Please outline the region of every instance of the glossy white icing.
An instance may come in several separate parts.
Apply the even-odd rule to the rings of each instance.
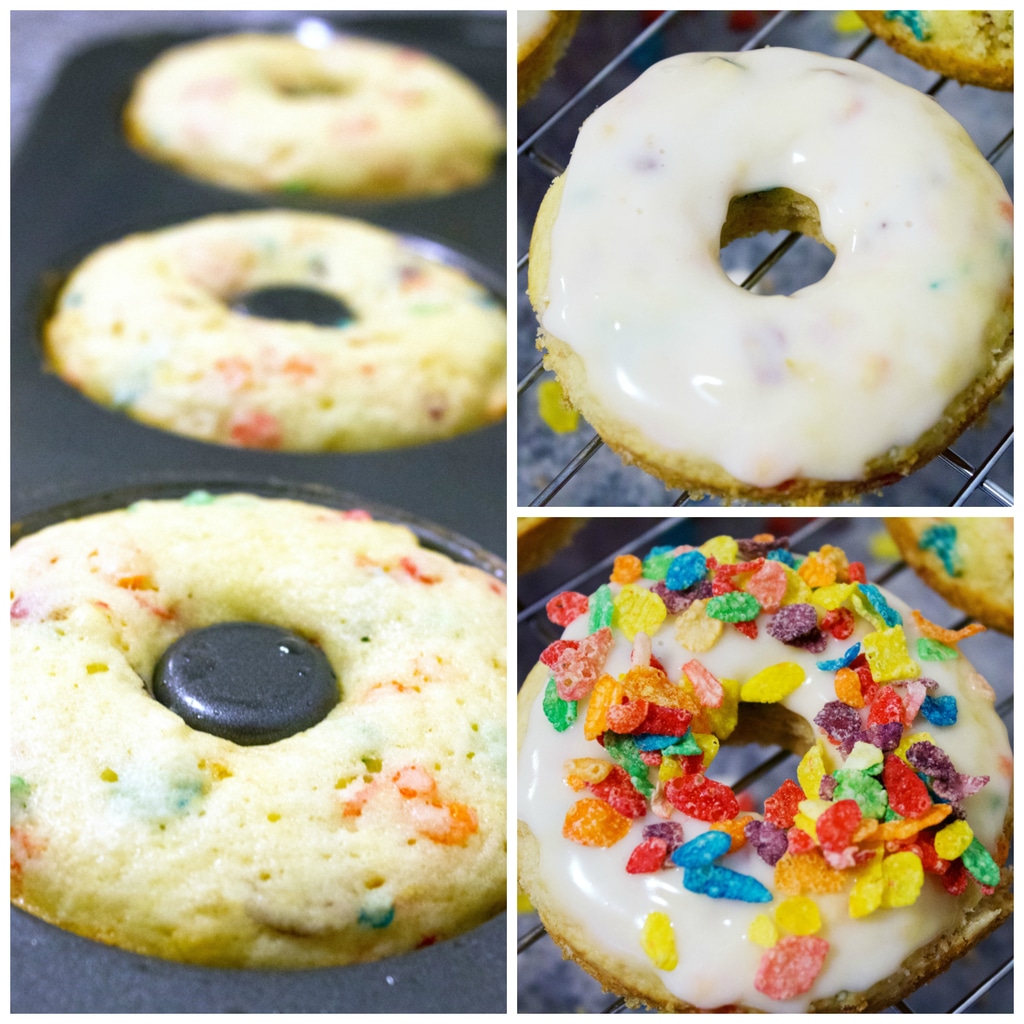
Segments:
[[[585,120],[564,178],[564,195],[551,234],[551,264],[545,295],[534,297],[543,329],[566,343],[585,363],[587,388],[599,402],[664,448],[710,458],[742,482],[769,487],[798,476],[828,480],[859,478],[867,461],[920,436],[985,363],[987,324],[1012,284],[1012,208],[1002,182],[957,122],[932,99],[858,63],[800,50],[773,48],[739,54],[689,53],[656,64]],[[730,198],[785,185],[817,203],[823,233],[837,252],[825,278],[789,296],[753,295],[730,282],[719,262],[719,240]]]
[[[653,970],[638,941],[646,914],[659,909],[672,918],[679,961],[677,969],[657,974],[674,995],[697,1006],[714,1007],[735,1002],[773,1012],[802,1012],[810,1002],[842,990],[862,991],[893,972],[904,957],[948,929],[978,892],[973,883],[963,898],[950,897],[933,876],[926,876],[921,896],[911,908],[877,910],[867,918],[850,919],[847,893],[814,897],[825,923],[818,934],[831,945],[823,970],[805,996],[786,1002],[775,1002],[755,990],[753,981],[763,950],[745,937],[753,917],[773,911],[780,897],[767,904],[750,904],[689,893],[682,887],[682,872],[674,868],[647,875],[629,875],[624,867],[646,824],[661,820],[652,814],[633,823],[630,833],[611,849],[584,847],[562,837],[565,814],[581,795],[564,783],[566,759],[602,755],[599,745],[583,738],[586,701],[580,701],[579,718],[565,733],[557,733],[545,719],[539,698],[530,709],[528,728],[520,750],[518,777],[519,815],[539,841],[541,874],[560,919],[581,923],[594,942],[644,971]],[[1012,755],[1005,728],[993,709],[994,695],[963,656],[950,662],[917,661],[922,674],[939,682],[932,694],[955,694],[960,718],[954,727],[934,727],[919,716],[912,731],[928,731],[962,773],[991,776],[989,784],[963,804],[978,838],[992,852],[1001,833],[1010,795]],[[766,614],[760,617],[760,639],[753,642],[729,627],[711,651],[695,655],[682,649],[674,635],[676,616],[670,615],[652,639],[652,650],[672,679],[679,679],[682,665],[695,656],[717,677],[744,681],[768,665],[790,660],[803,666],[807,680],[783,703],[810,722],[827,701],[835,700],[834,672],[818,670],[816,661],[836,658],[873,628],[860,619],[853,637],[843,641],[830,640],[825,654],[813,655],[773,639],[765,633]],[[748,846],[722,860],[724,866],[752,875],[772,890],[773,872]],[[616,627],[616,642],[604,670],[616,676],[628,670],[631,644]],[[920,634],[905,603],[886,593],[889,603],[900,612],[912,655]],[[676,812],[671,819],[683,823],[687,841],[706,830],[707,825]],[[565,632],[565,638],[578,639],[587,633],[587,616],[581,616]],[[719,778],[712,763],[707,776]]]
[[[551,11],[517,11],[517,45],[520,49],[526,44],[530,43],[544,31],[551,19]]]

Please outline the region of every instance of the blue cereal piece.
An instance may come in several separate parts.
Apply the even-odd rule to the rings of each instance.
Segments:
[[[642,751],[659,751],[676,744],[679,739],[677,736],[653,734],[640,734],[633,737],[636,743],[637,748]]]
[[[861,592],[868,600],[871,605],[889,628],[902,624],[902,618],[898,612],[890,606],[877,586],[866,583],[857,584]]]
[[[665,578],[665,583],[672,590],[686,590],[705,577],[707,570],[707,564],[705,556],[699,550],[692,550],[679,555],[673,560],[668,569]]]
[[[644,579],[664,580],[671,565],[674,560],[672,553],[676,548],[669,546],[655,546],[643,560],[641,574]]]
[[[726,831],[710,830],[676,848],[671,855],[671,861],[681,868],[688,869],[711,865],[714,861],[728,852],[731,844],[731,837]]]
[[[773,897],[770,891],[754,878],[715,864],[709,864],[685,869],[683,873],[683,885],[686,890],[718,899],[734,899],[751,903],[770,903]]]
[[[395,915],[395,908],[393,904],[386,907],[372,908],[361,908],[358,917],[358,923],[363,926],[381,930],[391,924]]]
[[[946,726],[953,725],[957,722],[958,711],[956,698],[950,694],[937,697],[925,696],[920,709],[920,713],[932,726]]]
[[[957,531],[953,524],[934,524],[923,532],[918,543],[919,548],[923,550],[930,550],[941,560],[946,571],[951,577],[960,576],[962,569],[956,549]]]
[[[827,672],[836,672],[840,669],[849,666],[859,655],[861,651],[861,645],[859,641],[850,647],[838,658],[832,660],[820,661],[816,663],[818,669]]]
[[[790,568],[796,569],[797,565],[797,560],[791,552],[782,548],[770,550],[765,557],[770,560],[781,562]]]

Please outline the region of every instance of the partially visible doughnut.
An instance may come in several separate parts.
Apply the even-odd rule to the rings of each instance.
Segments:
[[[1013,9],[998,11],[857,11],[870,30],[894,49],[927,68],[961,82],[1004,91],[1013,89]]]
[[[924,581],[953,605],[981,622],[1012,636],[1014,631],[1014,565],[1013,518],[963,517],[886,518],[885,524],[904,559]]]
[[[341,35],[316,48],[284,35],[239,34],[180,45],[163,53],[139,76],[123,116],[128,139],[146,155],[195,176],[235,188],[265,192],[318,193],[346,197],[381,198],[438,194],[479,184],[490,175],[496,156],[504,150],[503,117],[478,87],[453,68],[419,50]]]
[[[501,419],[506,404],[505,314],[491,294],[463,273],[426,256],[402,237],[359,221],[302,212],[264,211],[214,216],[123,239],[94,252],[68,277],[45,329],[45,349],[53,370],[95,401],[152,425],[191,437],[233,446],[300,451],[350,451],[389,448],[445,438]],[[355,318],[335,327],[249,316],[231,308],[238,295],[272,285],[303,286],[341,299]]]
[[[540,325],[537,343],[573,405],[620,456],[673,486],[745,500],[814,504],[847,499],[895,481],[942,451],[998,394],[1012,372],[1013,239],[1011,203],[1001,180],[958,123],[930,98],[857,63],[805,51],[774,47],[747,53],[688,53],[659,62],[589,117],[582,126],[566,171],[549,189],[538,214],[530,246],[529,295]],[[807,233],[836,251],[825,278],[790,295],[755,295],[734,285],[721,266],[719,250],[735,237],[786,229]]]
[[[300,501],[197,492],[183,500],[148,501],[52,526],[17,541],[11,553],[11,898],[16,906],[72,932],[145,955],[222,967],[305,968],[377,959],[445,939],[478,924],[504,907],[506,890],[505,589],[496,578],[422,547],[407,528]],[[149,693],[158,661],[175,640],[204,627],[223,622],[261,623],[285,629],[319,646],[336,675],[339,701],[317,724],[275,742],[246,746],[190,725]]]
[[[964,657],[973,629],[945,632],[864,579],[864,567],[830,544],[804,557],[770,535],[742,541],[722,535],[696,547],[664,547],[618,557],[609,580],[593,594],[565,593],[548,603],[549,619],[564,630],[527,676],[519,696],[519,880],[558,947],[614,994],[664,1012],[875,1012],[899,1000],[940,972],[1011,913],[1011,870],[1005,865],[1012,831],[1012,751],[991,688]],[[744,768],[716,759],[722,743],[781,746],[801,756],[795,775],[763,785],[764,802],[732,789]]]
[[[518,103],[519,107],[535,96],[544,82],[551,74],[570,43],[578,25],[580,11],[523,11],[517,11],[517,83]]]
[[[574,535],[587,520],[575,517],[517,517],[517,572],[521,574],[534,571],[548,562],[554,554],[569,543]]]

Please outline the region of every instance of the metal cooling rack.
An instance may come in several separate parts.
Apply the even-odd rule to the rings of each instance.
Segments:
[[[872,554],[872,536],[884,531],[880,520],[863,518],[807,519],[718,518],[666,518],[652,525],[649,519],[592,519],[573,545],[537,574],[538,586],[519,590],[524,600],[518,614],[518,656],[521,669],[536,663],[542,649],[562,634],[547,618],[544,607],[550,598],[567,589],[590,593],[606,580],[616,556],[629,553],[643,555],[655,544],[699,543],[721,533],[747,537],[763,531],[789,534],[794,550],[808,551],[830,542],[843,548],[851,558],[865,562],[868,578],[885,586],[931,620],[957,630],[968,620],[925,586],[904,563],[887,561]],[[1012,917],[935,980],[884,1012],[893,1013],[1013,1012],[1013,930]],[[534,913],[518,915],[519,1012],[577,1012],[638,1013],[606,993],[578,965],[564,960]],[[967,656],[998,693],[996,707],[1013,741],[1013,702],[1012,689],[1013,639],[991,630],[973,637]],[[734,791],[765,786],[762,797],[770,794],[782,779],[793,775],[796,757],[781,749],[766,754],[763,748],[724,748],[718,758],[731,749],[736,755]],[[608,553],[594,564],[588,562],[597,549]],[[575,571],[580,563],[590,566],[585,571]]]
[[[1012,195],[1012,95],[957,85],[911,64],[869,33],[842,34],[832,29],[833,12],[779,12],[746,37],[723,29],[729,12],[692,12],[665,11],[609,54],[601,46],[605,38],[596,31],[597,47],[578,35],[553,78],[520,119],[535,122],[518,144],[519,210],[519,436],[518,504],[522,507],[555,504],[577,506],[704,506],[722,504],[715,499],[694,499],[687,491],[671,491],[636,467],[626,467],[585,422],[571,435],[556,435],[539,419],[534,386],[547,376],[534,348],[536,320],[525,297],[529,234],[545,186],[563,171],[579,125],[596,106],[619,91],[655,59],[692,49],[750,50],[767,44],[800,46],[863,61],[937,98],[966,128],[1002,176]],[[865,495],[857,505],[1012,507],[1013,382],[998,403],[951,447],[926,466],[877,495]],[[754,265],[741,284],[752,289],[768,274],[787,271],[786,256],[802,239],[793,232]],[[627,19],[628,14],[584,13],[580,33],[587,29],[589,19]]]

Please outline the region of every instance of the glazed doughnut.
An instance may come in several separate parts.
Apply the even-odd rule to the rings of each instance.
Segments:
[[[920,517],[916,518],[886,518],[885,523],[903,558],[924,581],[953,605],[985,624],[1011,636],[1014,631],[1014,551],[1012,518],[946,517]]]
[[[345,451],[387,448],[437,440],[499,420],[505,408],[505,314],[484,288],[460,272],[420,253],[414,242],[361,222],[312,213],[262,211],[215,216],[120,240],[93,253],[69,276],[45,330],[45,347],[52,369],[95,401],[162,429],[226,445],[299,451]],[[238,296],[270,286],[299,286],[338,298],[353,317],[332,327],[246,315],[231,308]]]
[[[505,590],[497,578],[426,549],[403,527],[300,501],[197,492],[182,500],[149,501],[51,526],[16,542],[12,550],[12,823],[11,890],[16,906],[72,932],[145,955],[222,967],[304,968],[376,959],[456,935],[504,908],[506,887]],[[206,713],[206,725],[192,725],[152,695],[168,649],[216,624],[276,627],[317,648],[333,670],[333,705],[315,725],[270,742],[254,741],[245,721],[228,721],[222,733],[212,696],[190,697]],[[269,707],[294,698],[279,685]]]
[[[870,30],[894,49],[923,66],[960,82],[1004,91],[1013,89],[1013,10],[997,11],[857,11]]]
[[[353,198],[418,196],[444,193],[479,184],[491,174],[495,159],[504,149],[504,123],[495,105],[471,82],[454,69],[419,50],[339,35],[323,46],[309,46],[290,36],[242,34],[181,45],[164,52],[137,80],[123,118],[129,141],[151,159],[169,164],[189,174],[233,188],[263,192],[314,193]]]
[[[517,87],[518,105],[521,106],[536,95],[544,81],[549,77],[571,41],[578,24],[580,11],[517,11]]]
[[[592,595],[565,593],[550,601],[547,614],[566,629],[528,676],[519,697],[519,879],[557,945],[612,992],[662,1011],[873,1012],[898,1000],[936,974],[1010,913],[1012,899],[1005,862],[1010,840],[1012,753],[991,689],[958,649],[977,628],[943,631],[864,579],[863,567],[829,545],[805,558],[791,554],[785,541],[763,536],[747,542],[719,536],[701,547],[655,548],[643,559],[630,555],[617,558],[611,580]],[[716,773],[715,757],[721,742],[777,744],[802,755],[797,771],[756,808]]]
[[[689,53],[660,62],[588,118],[581,128],[568,168],[545,195],[530,246],[529,295],[540,325],[538,343],[571,403],[621,457],[676,487],[733,498],[802,503],[842,500],[894,481],[940,452],[998,393],[1012,371],[1012,206],[1001,180],[958,124],[931,99],[854,62],[799,50],[774,48],[739,54]],[[825,278],[790,295],[755,295],[734,285],[719,263],[719,249],[738,237],[785,228],[812,235],[836,253]]]

